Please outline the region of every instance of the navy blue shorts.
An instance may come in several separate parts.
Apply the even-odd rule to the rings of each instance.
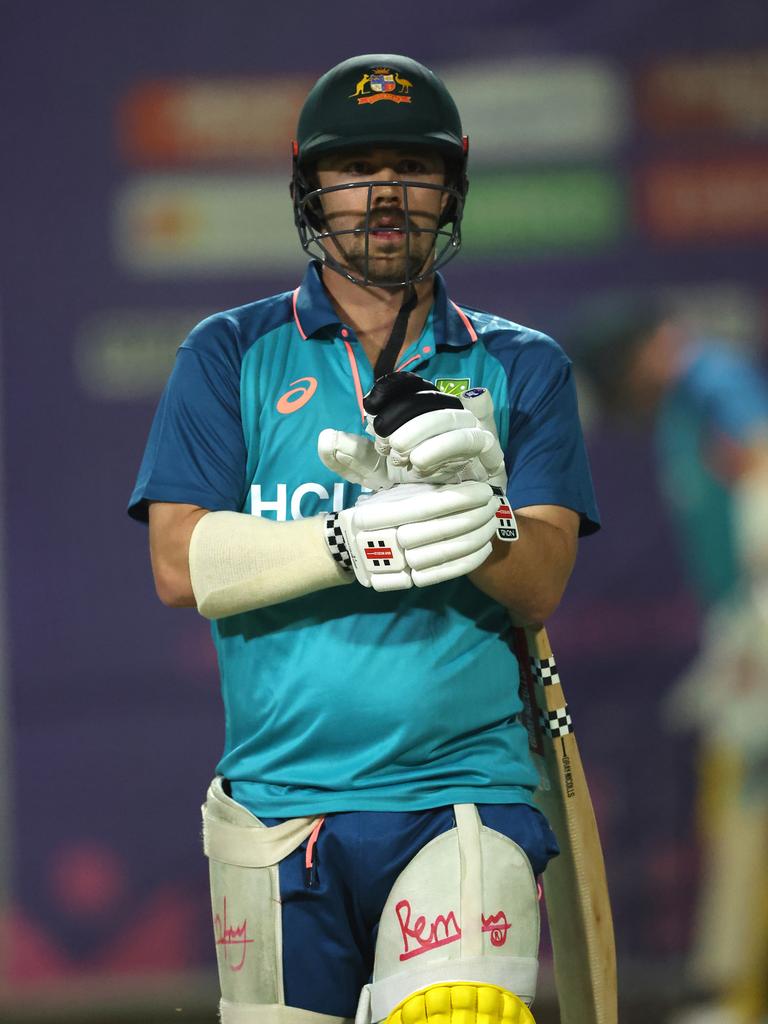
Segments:
[[[307,841],[279,864],[282,909],[284,986],[286,1005],[330,1015],[354,1017],[362,987],[370,980],[379,920],[395,879],[425,844],[455,826],[452,806],[414,812],[348,812],[327,814],[312,851],[312,870],[306,868]],[[548,861],[559,852],[557,841],[541,812],[524,804],[477,804],[482,823],[515,841],[526,852],[536,877],[542,873]],[[281,818],[259,818],[267,826],[286,820]]]

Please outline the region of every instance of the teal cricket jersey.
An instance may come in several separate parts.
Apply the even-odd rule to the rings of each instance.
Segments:
[[[224,751],[217,770],[231,781],[233,796],[257,815],[280,817],[349,810],[416,810],[459,802],[530,802],[537,780],[521,722],[517,664],[505,638],[509,623],[506,611],[463,578],[428,588],[380,594],[354,583],[212,623],[220,670],[226,726]],[[128,511],[145,521],[149,501],[193,503],[211,510],[230,510],[282,520],[311,516],[353,505],[361,490],[328,471],[317,455],[317,436],[326,426],[364,434],[362,397],[373,385],[372,369],[351,328],[339,322],[322,283],[319,265],[312,263],[299,289],[212,316],[195,328],[182,346],[157,411]],[[583,534],[598,529],[598,518],[580,426],[569,360],[550,338],[507,321],[453,304],[436,274],[434,302],[422,335],[401,357],[399,364],[451,391],[482,385],[491,390],[510,479],[508,494],[513,507],[540,504],[565,505],[581,514]]]
[[[675,519],[688,575],[703,606],[708,608],[733,594],[743,576],[736,544],[732,490],[735,480],[742,470],[738,452],[768,431],[768,384],[758,368],[726,342],[702,341],[689,347],[681,374],[665,396],[659,411],[655,440],[662,489]]]

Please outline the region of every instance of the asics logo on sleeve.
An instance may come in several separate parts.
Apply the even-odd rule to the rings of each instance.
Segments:
[[[287,415],[297,411],[307,404],[316,392],[318,383],[316,378],[307,376],[293,381],[289,390],[280,396],[276,404],[276,409],[279,413]]]

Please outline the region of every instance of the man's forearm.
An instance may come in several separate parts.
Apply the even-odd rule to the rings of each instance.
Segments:
[[[207,618],[218,618],[274,604],[325,588],[353,581],[352,574],[343,571],[329,550],[324,533],[325,516],[286,522],[276,522],[237,512],[211,512],[191,506],[158,503],[150,507],[150,542],[157,592],[163,602],[173,607],[196,607]]]
[[[518,511],[516,515],[519,531],[519,539],[509,544],[495,539],[492,555],[468,577],[483,592],[506,607],[519,624],[540,624],[547,620],[559,603],[575,562],[576,546],[571,536],[566,530]]]

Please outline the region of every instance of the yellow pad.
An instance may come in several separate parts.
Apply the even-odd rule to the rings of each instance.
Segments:
[[[536,1024],[531,1011],[518,997],[509,991],[494,985],[464,982],[436,983],[411,994],[396,1007],[387,1018],[385,1024]]]

